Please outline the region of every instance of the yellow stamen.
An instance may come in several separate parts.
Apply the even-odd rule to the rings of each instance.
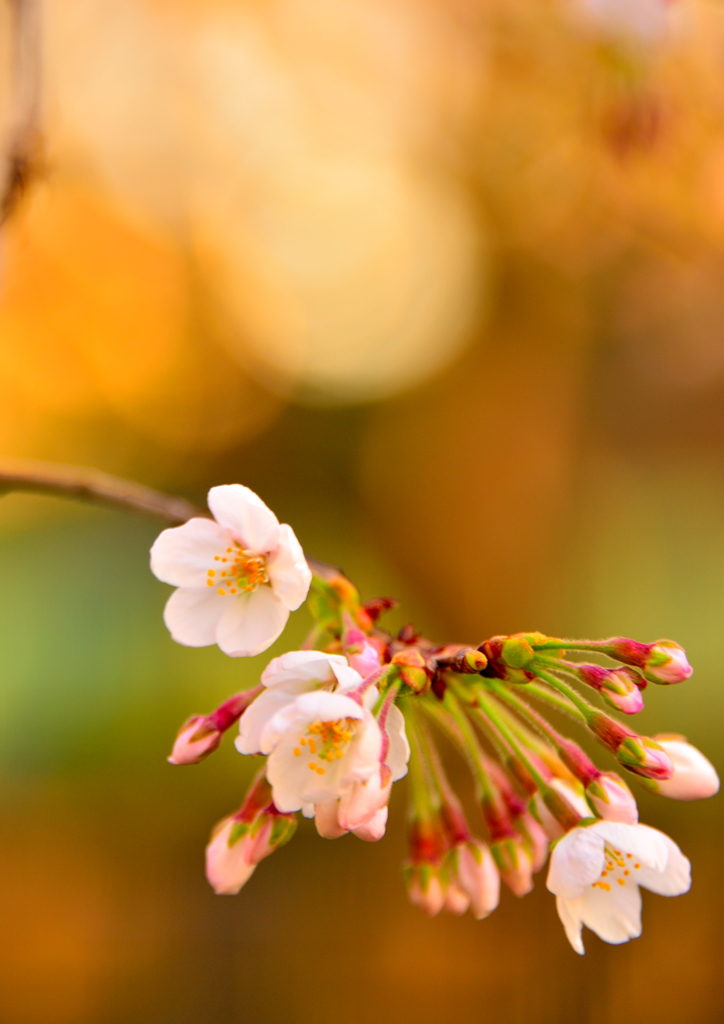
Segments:
[[[225,596],[226,592],[221,588],[218,589],[218,594],[222,595],[220,596]]]
[[[294,756],[298,756],[297,757],[301,755],[301,750],[298,748],[294,748]]]

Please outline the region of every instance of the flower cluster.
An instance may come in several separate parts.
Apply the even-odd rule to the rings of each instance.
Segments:
[[[363,603],[355,587],[339,570],[305,558],[294,534],[245,486],[213,487],[208,501],[215,520],[198,518],[163,532],[152,548],[151,567],[159,578],[178,587],[166,605],[165,620],[175,640],[193,647],[215,643],[231,657],[261,653],[279,636],[291,611],[306,601],[316,624],[303,649],[276,657],[263,669],[258,687],[232,697],[209,716],[195,715],[181,728],[169,760],[174,764],[196,764],[217,748],[224,733],[238,722],[237,751],[266,758],[239,811],[217,824],[207,849],[207,877],[216,893],[237,893],[262,859],[293,836],[297,813],[314,820],[320,836],[333,839],[349,832],[369,842],[384,836],[392,784],[409,773],[409,857],[403,870],[410,900],[431,916],[442,910],[484,918],[498,906],[501,879],[518,897],[532,890],[534,874],[549,860],[547,882],[572,947],[581,954],[583,924],[611,943],[621,943],[641,933],[641,886],[663,895],[678,895],[690,888],[690,864],[670,837],[639,822],[636,802],[622,775],[599,769],[582,748],[550,723],[541,708],[568,715],[613,755],[620,767],[657,793],[679,800],[699,799],[716,793],[720,784],[712,764],[680,735],[642,736],[589,700],[589,695],[629,717],[641,709],[647,684],[671,685],[688,679],[692,672],[682,647],[668,639],[645,645],[622,637],[597,642],[564,640],[533,633],[494,637],[475,647],[430,642],[407,625],[394,637],[379,626],[379,618],[396,603],[387,597]],[[476,837],[446,772],[438,747],[442,739],[461,756],[471,773],[482,834]]]

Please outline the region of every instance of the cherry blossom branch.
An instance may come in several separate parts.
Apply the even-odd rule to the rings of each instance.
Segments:
[[[208,515],[186,499],[171,496],[139,484],[91,468],[27,459],[0,459],[0,492],[26,491],[82,500],[129,509],[158,517],[173,523],[183,523],[193,517]]]
[[[10,124],[6,161],[0,191],[0,225],[4,224],[16,207],[34,173],[39,161],[40,63],[40,14],[38,0],[10,0],[13,11],[13,32],[14,36],[13,73]]]

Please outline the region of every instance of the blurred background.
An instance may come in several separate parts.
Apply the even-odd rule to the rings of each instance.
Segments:
[[[238,481],[255,488],[316,556],[342,565],[367,597],[391,593],[431,638],[476,643],[495,633],[538,629],[555,635],[673,637],[686,647],[696,675],[681,688],[649,688],[641,731],[681,731],[724,769],[721,652],[724,622],[724,10],[713,0],[116,0],[45,0],[41,13],[43,167],[4,228],[0,245],[0,454],[87,464],[202,502],[210,484]],[[255,681],[268,657],[300,642],[309,624],[301,611],[269,654],[249,661],[173,645],[160,617],[169,590],[149,574],[148,551],[161,523],[31,495],[0,499],[0,1024],[164,1024],[218,1020],[271,1024],[314,1020],[539,1024],[654,1018],[661,1024],[724,1021],[719,948],[724,895],[718,875],[724,820],[720,799],[693,806],[640,795],[643,819],[669,832],[694,862],[693,892],[675,901],[645,895],[643,938],[618,948],[587,934],[585,959],[569,949],[543,879],[523,902],[507,893],[491,919],[426,918],[407,904],[398,869],[404,853],[404,783],[394,792],[389,833],[379,845],[322,841],[305,822],[290,845],[263,864],[238,898],[214,897],[203,878],[203,848],[213,822],[238,807],[251,770],[230,744],[193,770],[164,763],[179,724]],[[11,4],[0,10],[2,132],[13,130]]]

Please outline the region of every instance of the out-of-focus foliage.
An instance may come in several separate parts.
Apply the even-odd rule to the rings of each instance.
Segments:
[[[391,591],[428,635],[462,642],[525,629],[580,635],[672,636],[684,645],[697,672],[688,684],[648,694],[643,729],[681,731],[721,764],[721,642],[724,606],[724,13],[714,0],[246,0],[48,0],[43,9],[45,172],[9,222],[0,251],[0,453],[85,462],[202,500],[207,486],[239,479],[259,492],[316,556],[343,564],[367,596]],[[715,1023],[723,1014],[715,931],[723,909],[716,883],[724,824],[718,802],[686,807],[642,798],[645,820],[668,830],[694,862],[694,891],[679,901],[645,901],[645,936],[623,950],[591,941],[584,962],[570,953],[543,891],[482,923],[419,919],[394,877],[404,841],[399,820],[380,845],[326,844],[304,828],[237,899],[214,898],[203,879],[201,850],[212,823],[238,806],[247,771],[230,745],[196,769],[171,769],[163,760],[182,718],[251,683],[266,659],[244,663],[172,645],[160,620],[165,591],[146,571],[154,525],[33,497],[0,501],[0,852],[2,945],[0,1024],[228,1020],[311,1022],[333,1014],[346,1020],[556,1022],[654,1015],[662,1024]],[[363,991],[316,984],[332,962],[337,979],[366,966]],[[7,19],[2,21],[2,61],[8,65]]]

